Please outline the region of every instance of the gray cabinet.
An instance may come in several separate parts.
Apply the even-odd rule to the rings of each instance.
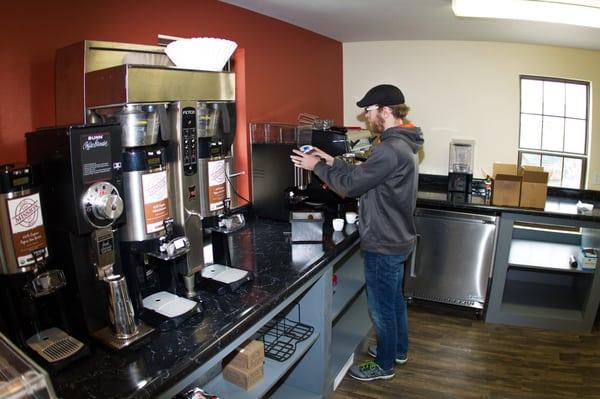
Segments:
[[[600,231],[600,223],[575,219],[507,213],[503,213],[499,224],[499,236],[495,260],[492,284],[485,322],[519,325],[560,330],[591,331],[600,301],[600,273],[587,271],[570,265],[570,256],[577,256],[581,246],[582,230],[596,234]]]
[[[191,374],[160,396],[167,399],[191,385],[203,387],[207,391],[228,399],[255,399],[264,397],[292,399],[326,398],[334,388],[334,380],[342,378],[346,370],[345,366],[353,359],[353,353],[369,333],[371,325],[367,310],[362,258],[357,241],[352,247],[343,252],[318,274],[298,289],[250,329],[240,333],[239,337]],[[283,315],[292,320],[297,320],[297,306],[299,306],[302,323],[312,326],[314,331],[311,337],[299,343],[293,355],[283,363],[266,358],[263,369],[264,375],[263,380],[247,392],[223,379],[221,372],[221,361],[236,348],[252,337],[275,316]],[[338,278],[334,293],[332,284],[334,272]]]

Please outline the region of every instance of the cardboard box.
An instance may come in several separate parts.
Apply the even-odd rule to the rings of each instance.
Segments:
[[[598,257],[596,249],[590,248],[582,248],[578,255],[578,262],[582,270],[589,271],[595,271],[597,266]]]
[[[545,209],[547,194],[548,172],[544,171],[543,167],[533,166],[522,166],[519,171],[519,173],[522,177],[520,203],[520,207]]]
[[[264,359],[264,344],[262,341],[254,340],[235,349],[233,353],[226,357],[224,363],[242,370],[248,370],[257,368],[258,366],[262,366]]]
[[[511,164],[493,163],[493,178],[492,205],[501,206],[507,206],[518,207],[520,203],[521,187],[522,177],[517,172],[517,165]]]
[[[223,378],[228,381],[246,390],[249,390],[262,380],[263,376],[263,367],[262,362],[259,366],[252,369],[240,369],[230,364],[226,365],[223,370]]]

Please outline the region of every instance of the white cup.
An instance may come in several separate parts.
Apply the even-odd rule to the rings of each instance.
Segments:
[[[357,221],[358,215],[356,212],[346,212],[345,217],[346,222],[350,224],[354,224]]]
[[[335,231],[342,231],[344,226],[344,219],[338,218],[332,220],[332,224]]]

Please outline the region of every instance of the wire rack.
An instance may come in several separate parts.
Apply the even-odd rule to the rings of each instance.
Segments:
[[[296,309],[297,321],[292,320],[281,315],[278,315],[262,327],[257,333],[257,338],[263,341],[265,349],[265,356],[271,359],[282,362],[286,361],[295,353],[297,344],[305,340],[311,336],[314,331],[314,327],[304,324],[300,322],[300,308],[297,302],[294,306]]]

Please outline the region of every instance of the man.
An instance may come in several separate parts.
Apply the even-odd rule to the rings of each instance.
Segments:
[[[424,142],[421,130],[410,123],[406,118],[409,109],[406,105],[403,93],[396,86],[384,84],[371,88],[356,106],[364,107],[365,117],[373,132],[380,134],[381,143],[375,147],[366,161],[359,165],[351,165],[316,148],[307,155],[295,149],[291,159],[298,166],[312,171],[341,197],[360,197],[359,208],[359,229],[364,256],[366,284],[369,309],[377,335],[377,344],[369,347],[368,352],[375,360],[352,366],[349,372],[351,377],[364,381],[393,378],[394,374],[394,363],[401,364],[407,362],[408,340],[406,306],[402,292],[405,261],[413,249],[416,238],[414,219],[418,178],[418,151]]]

